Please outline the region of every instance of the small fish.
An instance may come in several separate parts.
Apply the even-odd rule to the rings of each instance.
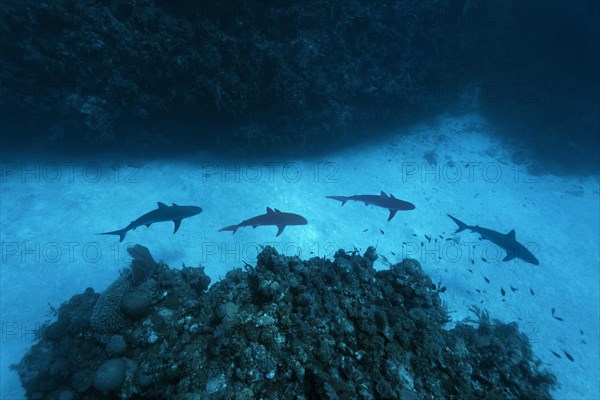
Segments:
[[[473,270],[472,269],[468,269],[469,272],[472,273],[473,273]]]
[[[383,230],[381,228],[380,230],[381,234],[384,235],[385,234]]]
[[[487,262],[487,259],[485,257],[481,257],[481,258],[483,262]]]
[[[582,330],[580,330],[580,335],[584,335],[584,331]]]
[[[164,364],[152,364],[154,365],[149,365],[145,370],[146,373],[149,374],[154,374],[159,372],[166,368]]]
[[[429,241],[427,242],[431,242],[431,236],[425,235],[424,234],[425,238]]]
[[[504,289],[503,290],[502,286],[500,291],[502,296],[505,296],[506,293]]]
[[[392,250],[391,253],[392,255],[396,256],[396,252],[395,254]]]
[[[558,320],[561,321],[563,321],[563,318],[560,317],[555,315],[555,308],[553,307],[551,311],[553,317]]]
[[[477,292],[481,294],[482,293],[480,289],[476,289]]]
[[[571,355],[563,349],[564,350],[562,350],[565,355],[569,361],[574,362],[574,359],[572,355]]]
[[[474,260],[472,259],[470,260],[471,264],[475,265],[474,264]]]
[[[550,350],[552,354],[556,357],[560,359],[562,359],[561,355],[551,350]]]
[[[412,236],[417,237],[417,234],[413,233]]]
[[[252,271],[253,270],[253,266],[248,263],[247,262],[243,260],[244,265],[244,269],[248,272]]]
[[[422,243],[421,241],[421,247],[425,246],[424,245],[423,241]]]
[[[438,235],[440,239],[443,239],[443,236],[442,235]]]
[[[535,295],[534,291],[532,291],[534,290],[530,288],[530,291],[531,295]]]
[[[518,288],[513,288],[515,287],[510,286],[511,291],[514,292],[518,291]]]
[[[363,233],[368,231],[368,227],[367,229],[365,229],[362,231]]]
[[[486,277],[484,276],[485,281],[488,283],[490,283],[490,280]]]

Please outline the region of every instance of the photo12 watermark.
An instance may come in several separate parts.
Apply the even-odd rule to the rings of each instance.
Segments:
[[[304,180],[313,183],[338,183],[339,166],[333,162],[306,163],[290,162],[282,163],[274,162],[227,163],[204,162],[201,165],[201,182],[219,182],[224,183],[228,182],[241,183],[273,183],[277,182],[296,183]]]
[[[498,162],[483,162],[479,161],[463,162],[456,162],[451,161],[444,163],[412,162],[403,162],[401,166],[401,179],[403,184],[412,181],[423,183],[431,182],[434,183],[446,182],[444,183],[474,183],[478,181],[488,183],[497,183],[508,180],[515,183],[533,184],[539,182],[540,178],[536,174],[539,170],[536,164],[506,164]]]
[[[37,264],[45,264],[61,266],[67,265],[96,264],[101,262],[112,263],[120,263],[127,262],[131,259],[126,250],[127,247],[134,244],[120,244],[116,243],[108,244],[92,241],[83,242],[71,241],[2,241],[0,244],[0,260],[4,268],[7,266],[18,267],[29,266]]]
[[[491,242],[474,241],[472,242],[465,241],[447,240],[443,241],[435,239],[431,241],[410,241],[402,243],[400,255],[402,259],[408,258],[417,260],[423,264],[429,264],[448,263],[455,264],[459,263],[466,264],[472,264],[481,262],[492,263],[506,262],[519,263],[528,263],[526,260],[530,258],[529,253],[535,255],[539,253],[540,247],[538,243],[534,242],[523,243],[524,250],[515,249],[515,252],[509,255],[506,251],[499,246]]]
[[[16,182],[25,184],[32,183],[85,183],[92,184],[101,182],[122,183],[135,183],[139,182],[139,173],[140,167],[134,163],[129,163],[105,165],[95,162],[78,163],[76,162],[2,162],[0,165],[0,182],[4,183],[11,182]]]
[[[288,257],[298,257],[303,260],[315,257],[323,257],[331,259],[340,247],[334,242],[314,242],[310,243],[288,242],[255,242],[251,241],[243,242],[229,242],[205,241],[200,244],[200,263],[205,264],[211,262],[231,263],[237,265],[244,263],[255,264],[260,253],[268,246],[276,250],[280,255]]]

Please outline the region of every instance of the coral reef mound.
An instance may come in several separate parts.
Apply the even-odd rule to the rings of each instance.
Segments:
[[[548,399],[556,378],[542,368],[532,352],[527,338],[515,325],[492,320],[485,311],[477,310],[478,321],[457,322],[452,329],[447,329],[450,318],[437,288],[415,260],[407,259],[382,271],[375,270],[376,250],[371,246],[364,255],[339,249],[333,259],[286,257],[267,246],[258,256],[256,265],[230,271],[225,278],[208,288],[210,280],[201,268],[185,267],[179,270],[155,262],[140,245],[132,254],[136,271],[127,270],[102,296],[89,289],[61,306],[57,313],[58,319],[44,329],[44,334],[15,368],[30,399],[256,399],[421,399],[425,398],[466,399]],[[143,304],[143,312],[123,313],[123,302],[133,297]]]

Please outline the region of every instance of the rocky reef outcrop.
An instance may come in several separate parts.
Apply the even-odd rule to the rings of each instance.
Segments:
[[[477,321],[455,323],[453,329],[446,329],[450,318],[439,289],[425,273],[417,261],[408,259],[379,272],[372,267],[378,253],[372,246],[363,254],[338,250],[333,259],[285,257],[268,246],[259,254],[256,265],[233,270],[209,288],[209,279],[202,268],[172,269],[161,263],[155,263],[146,248],[134,246],[132,269],[126,271],[101,296],[89,288],[61,306],[57,313],[57,321],[45,326],[43,338],[14,366],[30,399],[255,399],[421,399],[425,398],[468,399],[551,398],[549,391],[555,383],[554,375],[543,369],[533,354],[527,338],[514,323],[508,324],[492,320],[486,312],[477,310]],[[122,308],[133,292],[143,311],[131,314]]]

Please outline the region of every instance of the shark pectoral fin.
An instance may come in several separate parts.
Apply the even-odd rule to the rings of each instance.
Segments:
[[[389,221],[394,217],[398,210],[396,209],[389,209],[390,213],[388,218],[388,222]]]
[[[509,261],[515,258],[516,256],[516,254],[511,252],[507,252],[507,254],[503,260],[501,261],[507,262],[505,261]]]
[[[150,227],[151,225],[151,223],[149,223],[145,224],[146,227]]]
[[[173,219],[174,225],[174,230],[173,234],[175,234],[178,230],[181,224],[182,220],[180,219],[175,219],[174,221]]]
[[[280,235],[283,231],[285,229],[286,225],[277,225],[278,229],[278,231],[276,235],[276,237],[280,236]]]

